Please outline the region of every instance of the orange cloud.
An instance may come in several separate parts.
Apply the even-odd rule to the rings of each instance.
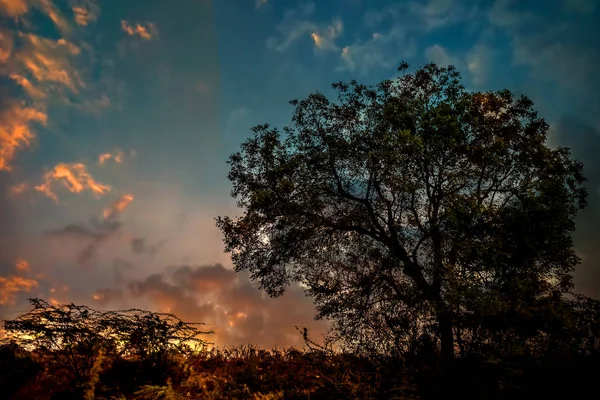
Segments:
[[[22,259],[18,259],[16,262],[16,269],[19,271],[28,271],[29,269],[29,264],[26,260]]]
[[[318,49],[327,50],[336,50],[338,49],[334,42],[337,37],[339,37],[343,30],[343,24],[341,20],[337,19],[338,20],[334,20],[332,24],[328,26],[326,31],[320,33],[316,32],[312,32],[311,36],[315,45]]]
[[[9,17],[18,17],[28,12],[28,6],[26,0],[0,0],[0,14],[3,14]]]
[[[15,294],[21,292],[29,292],[34,288],[38,286],[38,282],[32,279],[29,279],[17,276],[4,277],[0,276],[0,305],[5,305],[14,303]]]
[[[21,104],[15,104],[5,110],[0,112],[0,170],[10,171],[12,162],[18,149],[30,146],[35,137],[35,135],[31,128],[31,124],[34,122],[45,125],[47,121],[47,114],[43,111],[31,107],[27,107]]]
[[[42,90],[36,87],[30,80],[23,76],[15,73],[13,73],[8,76],[24,89],[27,94],[31,97],[35,99],[40,99],[45,97],[46,93]]]
[[[111,219],[123,211],[133,200],[134,196],[130,194],[125,194],[117,200],[109,207],[104,210],[103,215],[105,220]]]
[[[74,56],[80,53],[79,47],[64,39],[53,40],[44,38],[33,34],[19,34],[26,41],[26,47],[14,56],[23,68],[25,72],[31,75],[34,79],[40,83],[55,84],[60,84],[67,87],[74,93],[78,93],[80,88],[85,87],[85,84],[81,78],[79,73],[72,65],[69,60],[69,56]]]
[[[10,191],[12,195],[18,195],[24,192],[29,189],[29,184],[26,182],[22,182],[20,183],[15,185],[10,188]]]
[[[244,343],[252,343],[258,346],[302,346],[302,339],[295,329],[293,325],[306,326],[319,343],[318,335],[325,332],[328,324],[324,321],[314,321],[315,308],[311,301],[299,287],[292,287],[281,297],[277,299],[269,298],[250,281],[248,274],[235,272],[220,265],[193,267],[185,266],[169,268],[169,272],[162,274],[154,274],[143,280],[129,281],[125,295],[150,300],[158,310],[173,313],[184,320],[203,322],[207,324],[207,329],[214,330],[215,334],[209,338],[219,346],[238,345]],[[101,291],[101,300],[103,304],[119,304],[122,295],[114,291]]]
[[[67,20],[58,10],[51,0],[39,0],[39,7],[52,21],[62,32],[67,32],[70,30],[70,26]]]
[[[119,164],[123,162],[124,155],[124,151],[118,150],[114,153],[103,153],[99,155],[98,160],[98,165],[102,165],[111,159],[115,161],[115,162]]]
[[[147,40],[151,40],[157,33],[157,29],[155,24],[150,22],[146,24],[139,24],[131,25],[127,20],[122,20],[121,23],[122,30],[131,36],[138,36],[143,39]]]
[[[13,45],[13,38],[8,32],[0,30],[0,63],[6,63],[10,58],[12,53]]]
[[[98,5],[94,1],[90,0],[85,0],[81,2],[76,2],[72,5],[72,9],[74,18],[76,24],[82,26],[86,26],[92,22],[96,21],[98,17],[100,9]]]
[[[61,183],[69,191],[73,193],[80,193],[87,189],[96,196],[104,195],[112,189],[109,185],[102,184],[94,179],[87,170],[87,167],[81,163],[60,163],[51,170],[44,174],[44,183],[35,187],[36,190],[41,192],[58,202],[58,198],[52,189],[55,183]]]

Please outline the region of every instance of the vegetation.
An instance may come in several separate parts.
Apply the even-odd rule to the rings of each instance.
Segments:
[[[4,324],[9,336],[0,351],[0,387],[15,398],[182,399],[186,398],[279,399],[374,399],[437,398],[448,395],[475,398],[579,397],[593,389],[592,372],[600,367],[600,301],[573,293],[572,274],[579,262],[571,239],[577,212],[587,204],[581,162],[571,159],[569,149],[546,146],[548,127],[527,97],[516,98],[509,92],[466,92],[455,69],[430,64],[409,75],[403,62],[401,78],[368,86],[353,82],[333,84],[339,95],[335,103],[318,92],[292,104],[295,110],[291,125],[281,131],[266,124],[253,128],[254,133],[230,159],[232,192],[244,214],[240,218],[218,217],[217,222],[237,271],[245,270],[272,296],[280,296],[291,282],[302,282],[316,302],[318,317],[334,321],[324,347],[314,344],[304,329],[305,349],[208,349],[196,324],[182,322],[173,315],[131,310],[101,313],[82,306],[53,306],[34,298],[32,311]]]
[[[12,321],[4,322],[12,337],[0,344],[0,383],[2,398],[13,399],[301,399],[415,399],[438,398],[440,390],[455,390],[467,399],[525,398],[549,395],[577,398],[593,388],[594,380],[592,376],[600,364],[600,356],[597,333],[600,321],[600,302],[583,299],[572,302],[572,320],[562,333],[564,340],[555,342],[556,348],[543,354],[506,358],[483,358],[473,355],[456,359],[452,377],[453,386],[441,385],[436,358],[430,343],[420,343],[401,356],[359,355],[347,352],[337,353],[313,343],[304,329],[305,349],[259,349],[251,346],[219,349],[200,346],[177,345],[177,351],[168,351],[159,359],[134,351],[138,342],[115,341],[121,332],[102,340],[102,344],[90,347],[88,334],[72,335],[70,341],[56,346],[43,345],[27,349],[31,342],[29,335],[13,329],[19,325]],[[86,310],[97,317],[102,314],[82,306],[44,306],[43,302],[34,299],[35,309],[24,318],[31,321],[59,310]],[[78,314],[74,318],[64,319],[60,333],[77,331]],[[158,348],[169,349],[169,335],[163,335],[159,329],[153,341]],[[50,329],[47,325],[35,330],[43,336]],[[137,319],[141,330],[145,329],[143,320]],[[92,358],[92,366],[85,361]],[[133,351],[121,351],[127,347]]]

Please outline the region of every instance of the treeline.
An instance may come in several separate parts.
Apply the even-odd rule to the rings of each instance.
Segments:
[[[304,349],[261,349],[252,346],[220,349],[210,348],[200,336],[208,333],[199,330],[197,325],[184,322],[172,315],[136,310],[99,312],[84,306],[68,305],[55,306],[38,299],[32,299],[34,310],[4,324],[9,336],[0,347],[0,377],[1,397],[8,399],[311,399],[415,399],[439,398],[442,394],[481,399],[558,397],[579,398],[594,389],[595,373],[600,366],[600,350],[596,333],[600,320],[596,301],[596,315],[589,304],[580,308],[582,315],[571,314],[573,323],[562,339],[554,338],[551,347],[546,336],[540,333],[537,344],[534,340],[510,350],[489,343],[487,350],[459,352],[451,370],[443,369],[439,350],[431,338],[424,336],[414,342],[404,353],[395,355],[338,353],[312,342],[306,331],[302,331],[306,345]],[[540,352],[542,340],[546,344]]]

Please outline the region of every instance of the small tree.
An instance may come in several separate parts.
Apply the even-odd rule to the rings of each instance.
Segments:
[[[495,340],[533,334],[544,325],[526,315],[551,299],[559,299],[572,289],[571,273],[580,260],[573,251],[571,235],[576,214],[587,202],[581,163],[571,159],[568,148],[550,149],[546,144],[548,125],[536,113],[528,97],[515,98],[508,90],[481,93],[465,91],[455,67],[442,68],[431,63],[413,73],[371,87],[353,82],[333,84],[338,94],[337,103],[316,92],[305,100],[290,102],[295,108],[291,125],[281,131],[266,124],[252,128],[254,133],[229,160],[232,191],[244,213],[240,218],[220,217],[216,219],[237,271],[247,270],[271,296],[281,295],[292,280],[304,283],[316,301],[318,317],[334,319],[337,335],[353,348],[403,348],[424,334],[439,340],[444,362],[453,360],[457,342],[463,346],[480,341],[493,345]]]
[[[184,322],[172,314],[158,313],[135,309],[101,312],[88,307],[71,304],[61,305],[52,305],[41,299],[29,299],[34,309],[12,320],[3,321],[7,336],[5,340],[26,349],[50,356],[62,367],[69,371],[77,381],[81,383],[86,381],[101,351],[113,356],[136,357],[144,361],[149,359],[162,361],[169,352],[185,351],[191,343],[207,343],[198,337],[211,333],[198,330],[199,323]]]

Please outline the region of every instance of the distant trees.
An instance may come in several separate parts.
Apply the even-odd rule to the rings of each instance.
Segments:
[[[570,158],[569,148],[551,148],[546,144],[548,124],[536,114],[531,100],[523,96],[516,98],[510,91],[466,92],[454,67],[442,68],[431,63],[409,75],[402,64],[403,76],[371,86],[351,82],[332,85],[339,95],[335,103],[317,91],[301,101],[290,102],[295,108],[291,125],[279,130],[266,124],[253,127],[254,134],[229,160],[233,195],[244,212],[240,218],[220,217],[216,219],[237,271],[246,270],[271,296],[280,296],[291,281],[302,282],[316,301],[318,317],[334,319],[333,336],[355,350],[383,352],[405,351],[417,345],[439,350],[446,365],[453,360],[457,352],[474,352],[519,346],[531,349],[533,341],[561,331],[578,306],[565,300],[572,290],[572,272],[579,262],[571,239],[576,213],[587,204],[581,163]]]
[[[58,366],[70,372],[77,381],[82,382],[87,380],[92,369],[102,352],[106,355],[138,359],[143,362],[162,362],[168,354],[186,351],[193,343],[202,344],[208,343],[200,339],[200,335],[213,333],[198,330],[201,323],[184,322],[171,314],[150,312],[136,309],[100,312],[85,306],[71,304],[61,305],[52,305],[41,299],[29,299],[34,309],[14,319],[3,322],[7,337],[5,341],[16,345],[20,348],[48,356],[56,362]]]

